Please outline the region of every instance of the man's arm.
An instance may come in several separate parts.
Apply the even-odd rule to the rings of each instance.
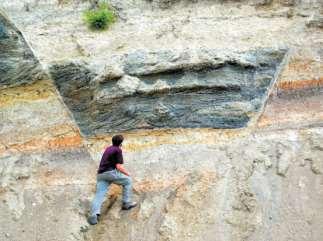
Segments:
[[[129,172],[127,172],[123,165],[124,161],[123,160],[122,150],[120,148],[119,151],[117,154],[117,160],[116,169],[122,173],[128,176],[130,176]]]
[[[118,163],[117,165],[116,163],[116,169],[120,171],[122,173],[128,176],[130,176],[130,173],[126,171],[126,170],[122,164]]]

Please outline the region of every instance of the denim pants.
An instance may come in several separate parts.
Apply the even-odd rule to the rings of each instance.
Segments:
[[[131,201],[132,193],[132,181],[130,177],[122,173],[115,169],[115,170],[105,172],[97,175],[96,193],[93,202],[92,200],[91,215],[100,214],[100,212],[101,206],[105,198],[105,196],[109,189],[110,184],[112,183],[120,185],[122,185],[123,189],[122,195],[123,195],[122,199],[123,203],[128,203]]]

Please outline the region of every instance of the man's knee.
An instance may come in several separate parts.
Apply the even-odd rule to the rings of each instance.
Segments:
[[[125,182],[125,185],[132,185],[132,178],[128,176],[125,178],[124,184]]]

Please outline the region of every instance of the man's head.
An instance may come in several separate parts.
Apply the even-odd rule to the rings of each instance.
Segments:
[[[125,138],[121,135],[116,135],[112,137],[112,142],[113,146],[120,146],[122,143],[124,139]]]

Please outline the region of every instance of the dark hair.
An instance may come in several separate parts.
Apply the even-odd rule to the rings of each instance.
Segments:
[[[112,142],[113,146],[120,146],[124,139],[125,138],[121,135],[116,135],[112,137]]]

